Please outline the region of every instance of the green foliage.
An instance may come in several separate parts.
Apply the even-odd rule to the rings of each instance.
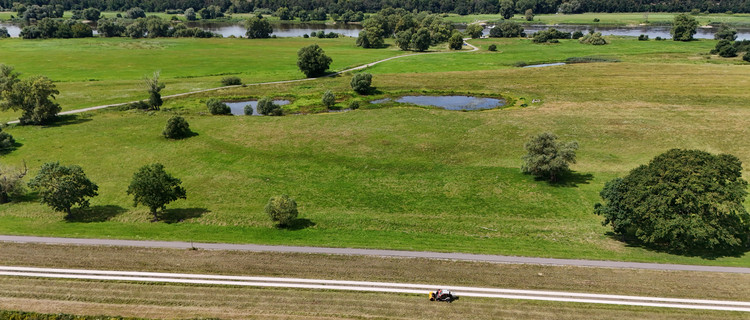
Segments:
[[[308,77],[315,77],[324,75],[326,70],[327,70],[332,62],[332,59],[326,55],[322,48],[320,48],[316,43],[302,48],[297,53],[298,57],[297,64],[298,68]]]
[[[534,14],[532,9],[528,9],[525,11],[524,18],[527,21],[533,21],[534,17]]]
[[[196,14],[195,10],[191,7],[192,8],[189,8],[184,11],[184,15],[187,21],[193,21],[197,20]]]
[[[322,103],[325,107],[329,109],[332,108],[335,104],[335,96],[331,90],[328,90],[323,94],[322,99]]]
[[[737,30],[723,23],[719,26],[719,27],[717,31],[714,36],[715,41],[716,40],[724,40],[735,41],[737,37]]]
[[[718,41],[715,47],[712,51],[712,53],[717,53],[719,56],[727,58],[732,57],[737,57],[737,50],[731,41],[726,39],[721,39],[723,40]]]
[[[472,39],[476,39],[481,38],[484,28],[482,25],[476,24],[471,24],[469,25],[468,25],[465,31]]]
[[[656,157],[647,164],[634,169],[624,178],[617,178],[607,183],[600,194],[605,203],[595,205],[595,213],[605,217],[604,225],[610,224],[616,234],[636,238],[645,244],[662,248],[669,251],[685,253],[695,251],[718,253],[745,249],[750,239],[750,217],[742,203],[747,193],[747,182],[741,178],[742,168],[741,162],[735,156],[726,154],[715,155],[697,150],[673,149]]]
[[[579,43],[585,44],[598,45],[606,45],[607,41],[603,38],[601,33],[599,32],[595,32],[597,33],[591,33],[586,35],[579,39]]]
[[[359,109],[360,105],[360,102],[356,100],[352,100],[349,104],[349,109],[354,110]]]
[[[452,50],[461,50],[463,46],[464,41],[462,35],[458,32],[457,32],[453,34],[449,40],[449,48]]]
[[[401,31],[397,33],[395,39],[395,43],[400,49],[404,51],[409,50],[411,42],[412,34],[411,30],[404,30],[406,31]]]
[[[568,32],[563,32],[558,30],[554,28],[548,28],[550,29],[540,31],[533,34],[532,42],[537,43],[543,43],[552,42],[552,40],[563,39],[572,39],[572,34]]]
[[[145,18],[146,16],[145,11],[142,9],[138,7],[134,7],[126,11],[125,18],[132,19]]]
[[[247,29],[246,33],[246,37],[251,39],[262,38],[269,38],[273,30],[271,24],[264,18],[253,17],[244,22]]]
[[[0,26],[0,39],[6,38],[10,38],[10,35],[6,27],[4,27]]]
[[[25,193],[23,178],[27,174],[27,169],[25,163],[23,170],[8,166],[0,166],[0,204],[9,202],[14,198],[21,196]]]
[[[365,94],[369,93],[372,89],[372,74],[368,73],[358,73],[353,75],[351,80],[350,85],[354,91],[360,94]]]
[[[411,40],[410,45],[413,50],[421,52],[429,49],[431,43],[430,32],[427,28],[420,28],[417,32],[413,34]]]
[[[492,44],[488,46],[488,51],[497,51],[497,46],[496,44]]]
[[[276,222],[278,226],[283,227],[287,226],[297,218],[298,214],[297,205],[295,200],[284,194],[285,195],[275,196],[271,197],[265,207],[265,211],[269,216],[273,222]]]
[[[524,146],[527,152],[522,158],[523,162],[522,169],[524,173],[531,174],[537,177],[547,178],[551,182],[557,181],[558,177],[563,173],[569,171],[569,163],[576,163],[576,151],[578,148],[578,143],[574,141],[566,143],[558,142],[556,135],[547,132],[538,135],[531,138]]]
[[[29,187],[37,191],[40,197],[40,201],[49,206],[56,211],[64,212],[70,216],[72,206],[77,204],[82,208],[89,207],[89,201],[85,198],[97,196],[98,186],[89,180],[84,173],[81,167],[76,165],[64,166],[60,165],[59,162],[48,162],[43,164],[38,174],[28,182]]]
[[[142,167],[135,173],[127,190],[127,195],[134,195],[134,206],[141,204],[149,207],[151,213],[154,217],[154,221],[158,220],[157,209],[165,210],[167,204],[178,199],[186,199],[186,190],[180,186],[181,180],[174,177],[164,171],[164,166],[159,163],[153,163]]]
[[[571,39],[579,39],[583,37],[585,35],[582,32],[577,30],[578,31],[573,32],[571,36]]]
[[[207,100],[206,104],[209,111],[212,115],[226,115],[231,114],[231,109],[229,106],[218,99],[214,98],[211,98]]]
[[[750,62],[750,52],[746,52],[743,56],[742,59],[747,62]]]
[[[239,77],[233,76],[229,76],[227,77],[223,77],[221,80],[222,85],[226,86],[237,85],[241,85],[242,83],[241,79]]]
[[[698,24],[697,20],[691,16],[686,14],[680,14],[675,16],[672,26],[672,28],[670,32],[674,41],[689,41],[693,40],[693,36],[696,32]]]
[[[647,41],[649,40],[649,36],[645,34],[641,34],[640,36],[639,34],[638,40],[641,41]]]
[[[6,132],[2,131],[1,127],[0,129],[0,150],[8,149],[13,148],[15,144],[15,140],[12,135]]]
[[[366,29],[361,30],[356,41],[356,45],[363,48],[380,48],[384,46],[383,31],[374,27],[364,28]]]
[[[521,37],[525,35],[523,27],[519,24],[513,21],[504,21],[490,29],[489,37],[503,37],[507,38],[516,37]]]
[[[262,115],[273,116],[282,116],[282,110],[280,106],[274,103],[272,99],[268,97],[264,97],[258,101],[257,108],[258,113]],[[250,105],[246,105],[244,110],[246,115],[252,115],[252,108]]]
[[[5,110],[21,110],[22,114],[19,120],[21,124],[32,124],[39,125],[49,123],[55,119],[57,114],[61,110],[60,105],[52,101],[59,92],[53,83],[49,78],[42,76],[35,76],[19,81],[16,74],[12,72],[13,68],[0,64],[0,109]]]
[[[280,21],[281,20],[284,21],[293,19],[292,14],[291,16],[290,10],[286,7],[279,7],[274,14],[274,16],[278,17]]]
[[[173,116],[168,119],[167,123],[162,133],[163,136],[168,139],[180,139],[188,137],[192,134],[192,131],[190,130],[188,122],[181,116]]]
[[[146,87],[149,94],[149,102],[150,108],[154,110],[158,110],[163,103],[160,92],[165,86],[165,84],[159,81],[160,76],[160,72],[156,70],[151,77],[144,77],[144,82]]]
[[[513,0],[500,0],[499,4],[500,6],[499,10],[499,14],[506,20],[512,18],[515,12],[515,4]]]
[[[101,14],[99,10],[95,8],[90,7],[85,9],[84,9],[82,13],[84,19],[87,20],[94,21],[98,21],[100,18]]]

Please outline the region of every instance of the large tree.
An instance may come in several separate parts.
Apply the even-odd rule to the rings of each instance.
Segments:
[[[64,166],[59,164],[59,162],[50,162],[43,164],[39,172],[27,185],[38,192],[42,202],[51,207],[56,211],[64,212],[70,217],[72,206],[77,204],[82,208],[89,207],[89,197],[93,197],[97,195],[98,186],[87,178],[81,167],[76,165]]]
[[[750,233],[750,216],[743,205],[748,182],[741,178],[742,168],[741,162],[734,156],[726,154],[714,155],[703,151],[674,149],[654,158],[649,164],[633,169],[627,176],[609,181],[600,194],[605,203],[595,205],[595,213],[605,217],[603,225],[611,225],[616,234],[638,239],[645,244],[677,252],[742,250],[748,246]]]
[[[502,0],[498,3],[500,4],[499,13],[500,14],[502,15],[503,19],[508,19],[512,18],[515,12],[515,4],[513,0]]]
[[[186,199],[186,192],[184,188],[180,186],[181,180],[174,177],[164,171],[164,166],[158,162],[154,164],[143,166],[135,173],[127,190],[127,195],[134,195],[134,206],[142,204],[150,208],[150,213],[154,216],[153,221],[158,221],[157,209],[165,210],[167,204],[178,199]]]
[[[160,72],[156,71],[151,77],[144,77],[144,83],[147,90],[149,94],[149,104],[150,108],[154,110],[158,110],[163,103],[160,92],[165,87],[164,83],[160,82]]]
[[[14,73],[12,67],[0,65],[0,110],[6,110],[10,109],[23,111],[19,119],[21,124],[46,124],[54,120],[57,114],[61,109],[59,105],[53,101],[55,95],[59,93],[52,81],[48,78],[43,76],[35,76],[22,80],[18,80],[18,74]]]
[[[546,178],[550,181],[557,181],[561,173],[563,173],[569,170],[569,163],[576,163],[576,151],[578,148],[578,143],[574,141],[566,143],[558,141],[555,134],[546,132],[533,137],[525,144],[527,154],[522,157],[523,161],[522,170],[524,173],[531,174],[538,177]]]
[[[297,65],[302,72],[308,77],[315,77],[323,75],[330,65],[332,61],[332,59],[326,55],[322,48],[320,48],[316,43],[302,48],[298,52],[298,58]]]
[[[695,18],[689,15],[685,14],[679,14],[674,17],[671,33],[674,41],[689,41],[693,40],[693,36],[696,32],[698,24]]]
[[[247,29],[246,36],[251,39],[260,38],[269,38],[273,30],[271,24],[265,19],[261,17],[253,17],[245,21],[245,25]]]

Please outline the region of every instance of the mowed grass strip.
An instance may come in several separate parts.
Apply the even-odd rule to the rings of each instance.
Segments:
[[[723,273],[666,271],[535,265],[501,264],[440,260],[311,254],[199,250],[163,249],[98,246],[77,246],[0,243],[0,260],[5,265],[56,268],[89,269],[235,275],[391,282],[460,286],[561,291],[683,298],[727,300],[745,300],[750,294],[750,275]]]

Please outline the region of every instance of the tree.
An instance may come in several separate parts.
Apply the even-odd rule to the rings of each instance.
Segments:
[[[0,27],[0,39],[6,38],[10,38],[10,35],[7,28],[5,27]]]
[[[187,21],[193,21],[197,20],[196,14],[195,10],[191,7],[192,8],[189,8],[184,11],[184,15]]]
[[[298,214],[297,205],[294,199],[290,198],[288,195],[272,196],[265,207],[265,211],[274,223],[275,221],[279,227],[287,226],[297,218]]]
[[[374,27],[368,27],[362,30],[361,30],[356,41],[356,45],[365,48],[381,48],[384,44],[383,31]]]
[[[267,97],[264,97],[258,101],[257,108],[258,113],[262,115],[273,116],[282,116],[282,110],[280,106],[274,103],[272,99]],[[244,110],[246,115],[252,115],[252,107],[249,105],[247,105]]]
[[[576,151],[578,148],[578,143],[574,141],[566,143],[558,142],[556,134],[548,133],[543,133],[531,138],[524,146],[528,153],[522,157],[523,161],[522,172],[539,177],[547,178],[551,182],[557,181],[561,173],[569,171],[569,163],[576,163]]]
[[[426,28],[420,28],[417,32],[412,35],[411,43],[411,47],[416,51],[422,52],[429,49],[431,43],[432,43],[429,30]]]
[[[453,34],[449,40],[449,48],[453,50],[461,50],[463,46],[463,39],[462,35],[458,32],[457,32]]]
[[[368,73],[356,73],[352,78],[350,82],[352,89],[356,92],[360,94],[364,94],[369,93],[372,89],[372,74]]]
[[[749,51],[745,53],[742,58],[745,62],[750,62],[750,51]]]
[[[21,195],[25,192],[24,187],[23,178],[27,172],[27,168],[24,162],[24,166],[22,170],[13,167],[5,166],[0,166],[0,204],[9,202],[13,198]]]
[[[89,207],[89,202],[87,198],[97,196],[98,186],[87,178],[81,167],[77,165],[63,166],[56,162],[50,162],[43,164],[37,176],[30,180],[27,185],[38,192],[42,203],[46,204],[56,211],[65,212],[68,217],[71,215],[71,207],[77,204],[82,208]]]
[[[395,43],[400,49],[404,51],[409,50],[411,42],[412,34],[413,33],[409,30],[404,30],[406,31],[401,31],[396,34]]]
[[[98,23],[97,29],[99,34],[104,37],[117,37],[121,36],[125,33],[126,27],[119,22],[119,21],[107,19],[101,19]]]
[[[158,221],[157,209],[164,211],[167,204],[178,199],[186,199],[186,190],[180,186],[181,180],[174,177],[164,171],[164,166],[159,163],[155,163],[142,167],[135,173],[127,190],[127,195],[134,195],[134,206],[136,207],[140,204],[148,206],[153,217],[153,221]]]
[[[491,37],[504,37],[508,38],[513,37],[519,37],[524,35],[524,31],[523,27],[519,24],[513,21],[504,21],[492,28],[489,35]]]
[[[100,18],[101,14],[99,10],[95,8],[90,7],[85,9],[84,9],[82,13],[84,19],[87,20],[94,21],[98,21]]]
[[[281,20],[283,21],[292,19],[292,16],[289,9],[286,7],[279,7],[274,14],[276,16]]]
[[[732,41],[725,39],[723,39],[718,41],[716,45],[714,50],[712,50],[712,53],[717,53],[719,56],[727,58],[732,57],[737,57],[737,50],[734,45]]]
[[[476,39],[481,38],[484,28],[482,25],[476,24],[471,24],[469,25],[468,25],[465,32],[473,39]]]
[[[214,98],[211,98],[207,100],[206,104],[209,111],[212,115],[226,115],[231,114],[231,109],[229,106],[218,99]]]
[[[679,14],[674,17],[671,33],[672,37],[674,41],[689,41],[693,40],[693,36],[696,32],[698,24],[695,18],[689,15],[685,14]]]
[[[735,41],[737,37],[737,30],[723,23],[719,26],[719,27],[717,31],[714,36],[715,41],[716,40],[722,40]]]
[[[322,102],[325,107],[329,109],[335,105],[335,96],[332,92],[331,90],[328,90],[323,94],[322,98]]]
[[[126,13],[125,17],[129,19],[145,18],[146,16],[145,11],[138,7],[134,7],[126,11]]]
[[[298,58],[297,65],[302,72],[308,77],[315,77],[323,75],[328,68],[332,61],[332,59],[326,55],[322,48],[321,48],[316,44],[315,44],[301,48],[298,52]]]
[[[508,19],[512,18],[515,12],[515,5],[513,0],[501,0],[500,5],[499,14],[502,15],[503,19]]]
[[[7,77],[0,73],[0,87],[1,91],[0,110],[21,110],[22,114],[19,120],[21,124],[34,124],[39,125],[48,123],[55,119],[57,114],[61,110],[60,105],[52,101],[59,92],[53,83],[49,78],[42,76],[34,76],[30,78],[18,81],[17,75],[12,74],[12,68],[3,70],[0,70],[0,72],[11,72]]]
[[[492,44],[488,47],[488,51],[497,51],[497,46],[496,44]]]
[[[1,127],[0,129],[0,150],[4,150],[9,149],[14,147],[15,143],[13,136],[6,132],[2,131]]]
[[[595,205],[595,213],[604,216],[604,225],[611,225],[615,233],[631,239],[636,238],[644,244],[675,252],[685,253],[697,250],[705,252],[744,250],[748,244],[750,232],[750,216],[742,204],[747,194],[747,182],[741,178],[742,164],[735,156],[726,154],[715,155],[697,150],[672,149],[656,157],[647,164],[631,170],[627,176],[609,181],[600,194],[604,203]]]
[[[157,71],[150,77],[144,77],[144,82],[146,87],[149,94],[149,104],[153,110],[158,110],[163,103],[160,92],[164,87],[165,89],[165,84],[159,81],[160,73],[161,72]]]
[[[269,38],[271,33],[274,31],[270,23],[264,18],[253,17],[248,19],[245,24],[247,29],[246,36],[251,39],[260,38]]]
[[[603,38],[601,33],[600,32],[596,32],[594,33],[590,33],[584,36],[579,39],[579,43],[585,44],[598,45],[606,45],[607,41]]]
[[[527,9],[525,12],[525,13],[524,17],[526,21],[533,21],[534,17],[534,14],[532,9]]]
[[[181,116],[173,116],[168,119],[167,123],[162,133],[163,136],[168,139],[180,139],[188,137],[192,134],[192,131],[190,130],[188,122]]]

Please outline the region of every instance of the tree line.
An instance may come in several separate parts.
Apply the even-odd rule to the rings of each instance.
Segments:
[[[428,11],[436,13],[477,14],[494,14],[504,12],[523,13],[529,10],[538,13],[622,12],[687,12],[695,9],[704,12],[717,13],[732,12],[745,13],[750,12],[750,0],[686,0],[682,1],[666,0],[519,0],[377,0],[235,0],[63,0],[43,1],[39,0],[0,0],[0,7],[9,9],[15,6],[48,5],[66,10],[80,10],[88,8],[111,11],[124,11],[135,7],[139,7],[150,12],[159,12],[171,10],[186,10],[192,7],[195,11],[212,6],[220,8],[222,12],[243,13],[264,9],[275,11],[281,8],[299,8],[306,11],[324,11],[329,14],[343,14],[348,11],[376,12],[385,8],[402,8],[409,11]]]

